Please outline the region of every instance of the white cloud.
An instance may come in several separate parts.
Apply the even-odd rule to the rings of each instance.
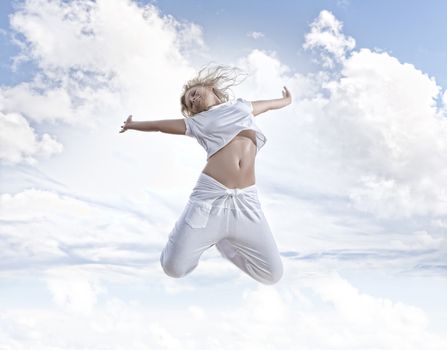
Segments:
[[[295,349],[297,343],[308,348],[341,349],[352,349],[367,348],[393,349],[397,348],[439,350],[446,346],[447,338],[432,331],[426,314],[418,307],[386,298],[365,293],[335,273],[327,274],[304,272],[301,267],[295,266],[286,281],[275,286],[248,286],[231,303],[222,299],[206,301],[210,295],[220,296],[222,287],[217,286],[195,291],[195,304],[189,304],[190,292],[185,291],[174,297],[163,295],[161,300],[155,287],[148,288],[141,298],[121,298],[109,291],[101,293],[104,288],[90,274],[77,270],[53,272],[53,278],[58,282],[49,284],[52,295],[57,297],[57,307],[22,310],[8,306],[0,316],[0,333],[3,346],[25,349],[33,343],[33,348],[42,349],[53,347],[67,348],[72,347],[98,349],[106,347],[110,349],[139,349],[143,347],[175,349],[221,348],[228,344],[235,348],[243,347],[249,349]],[[125,290],[136,292],[138,288],[134,285],[125,284]],[[68,276],[66,285],[61,284],[64,275]],[[102,295],[102,303],[97,302],[97,295]],[[72,293],[78,289],[82,293]]]
[[[350,0],[336,0],[336,4],[341,7],[348,7],[346,6],[350,5]]]
[[[159,9],[152,4],[140,5],[135,2],[122,0],[108,1],[73,1],[68,3],[63,1],[29,0],[11,18],[12,28],[24,35],[28,43],[33,44],[27,46],[27,54],[30,59],[36,60],[41,68],[56,70],[61,69],[66,70],[74,68],[90,70],[97,73],[113,71],[127,76],[122,72],[117,72],[118,67],[130,69],[130,65],[142,60],[147,60],[147,64],[161,64],[160,60],[167,56],[179,64],[182,60],[178,46],[185,45],[187,49],[194,45],[204,46],[200,27],[193,23],[177,21],[172,15],[161,16]],[[84,54],[73,54],[80,51]],[[112,41],[116,45],[109,45]]]
[[[34,130],[28,123],[28,121],[20,115],[15,113],[4,114],[0,111],[0,161],[9,164],[14,164],[24,162],[30,164],[36,164],[36,157],[48,157],[54,154],[61,153],[64,146],[46,132],[39,139]]]
[[[443,160],[447,158],[447,119],[443,116],[446,105],[436,106],[441,90],[434,79],[410,64],[402,63],[387,53],[378,53],[365,49],[350,52],[348,58],[343,55],[348,49],[345,44],[332,48],[323,41],[314,41],[341,59],[340,70],[324,71],[313,74],[291,76],[289,68],[281,63],[276,54],[255,50],[242,62],[255,72],[251,81],[247,82],[248,99],[263,99],[280,94],[280,90],[284,84],[292,91],[293,104],[278,112],[272,111],[258,118],[260,127],[268,131],[269,146],[263,149],[264,161],[259,163],[261,174],[271,174],[271,169],[277,169],[271,177],[276,184],[280,181],[284,193],[299,193],[303,191],[314,196],[325,196],[344,199],[350,202],[350,208],[369,213],[379,218],[395,219],[412,217],[416,215],[447,216],[447,168]],[[322,11],[317,22],[311,25],[311,31],[316,37],[328,27],[338,36],[344,37],[340,24],[330,13]],[[269,195],[276,195],[278,186]]]
[[[342,32],[343,25],[341,21],[337,20],[333,14],[329,11],[323,10],[315,20],[311,24],[311,31],[305,35],[305,41],[302,48],[308,49],[312,49],[316,48],[321,50],[319,58],[322,60],[323,66],[333,69],[336,63],[343,63],[346,55],[355,47],[355,40],[351,37],[345,36]]]
[[[188,310],[195,321],[200,321],[206,319],[206,312],[202,307],[195,305],[190,305],[188,308]]]
[[[266,210],[280,241],[281,250],[299,252],[301,256],[319,256],[321,260],[332,253],[341,258],[339,263],[361,264],[356,260],[341,261],[352,252],[363,254],[365,265],[376,259],[377,266],[386,266],[385,254],[393,262],[402,253],[400,263],[407,264],[407,253],[420,254],[421,246],[399,244],[404,237],[411,237],[419,228],[407,227],[390,232],[386,225],[354,217],[353,209],[383,218],[400,219],[415,215],[444,215],[445,168],[437,161],[446,155],[443,143],[445,127],[431,103],[438,90],[434,81],[410,65],[401,63],[393,57],[361,49],[343,61],[342,78],[334,79],[325,70],[314,74],[295,74],[281,62],[275,53],[256,50],[239,62],[254,73],[244,86],[255,99],[278,95],[282,86],[287,85],[294,95],[294,103],[280,112],[282,117],[274,118],[275,110],[259,118],[258,123],[268,136],[269,143],[259,156],[264,157],[258,166]],[[17,248],[7,256],[25,260],[27,248],[52,262],[55,256],[92,261],[140,262],[148,258],[146,253],[135,250],[141,238],[141,227],[158,235],[148,237],[147,243],[159,248],[188,195],[187,187],[194,182],[202,150],[191,140],[139,133],[119,133],[104,111],[111,111],[116,106],[107,92],[93,91],[83,70],[75,70],[75,76],[86,85],[84,110],[97,110],[99,105],[107,106],[94,117],[104,121],[95,133],[87,134],[83,128],[73,131],[61,126],[54,134],[62,134],[70,152],[62,159],[45,165],[52,176],[69,188],[70,195],[56,193],[62,189],[46,186],[40,191],[23,189],[14,195],[4,194],[5,220],[18,220],[17,215],[24,215],[37,232],[45,232],[45,242],[35,239],[26,248],[21,245],[21,228],[8,228],[5,246]],[[175,19],[166,17],[163,26],[155,8],[149,7],[139,12],[133,7],[123,12],[148,32],[166,29],[165,37],[173,39],[168,49],[164,41],[153,40],[168,56],[179,57],[178,39],[172,38]],[[132,77],[146,65],[134,65],[131,56],[121,56],[122,60],[111,57],[106,66],[124,68],[112,79],[113,89],[126,99],[130,94],[152,108],[162,110],[163,100],[152,105],[134,85]],[[63,16],[57,10],[70,5],[56,2],[42,6],[57,6],[52,11],[34,7],[40,3],[32,1],[16,17],[31,16],[30,22],[18,20],[26,34],[28,26],[34,20],[51,38],[51,23],[58,23]],[[64,75],[57,72],[95,63],[82,63],[84,58],[68,57],[55,68],[42,57],[44,49],[30,49],[30,55],[41,61],[55,79]],[[331,15],[323,12],[312,30],[332,28],[332,32],[342,37],[341,24]],[[183,73],[169,63],[154,60],[155,67],[179,82]],[[116,12],[123,2],[98,2],[92,12],[104,17],[101,11]],[[288,213],[289,221],[282,220],[274,207],[285,200],[290,204],[280,214]],[[433,249],[441,249],[440,238],[427,227],[427,235],[433,238]],[[111,23],[96,23],[93,16],[89,23],[92,28],[110,26],[108,30],[115,31]],[[85,229],[79,234],[72,222],[81,215]],[[59,110],[46,103],[42,94],[42,103],[36,103],[37,109]],[[73,4],[69,11],[81,12],[66,25],[87,15]],[[71,95],[61,88],[62,95],[52,95],[55,102]],[[19,94],[21,85],[5,90],[11,96]],[[90,214],[85,217],[71,207],[72,202]],[[213,276],[213,265],[205,265],[204,276]],[[150,56],[144,45],[136,59]],[[35,79],[43,90],[46,86],[42,74]],[[97,46],[115,46],[113,41],[98,41]],[[157,228],[145,220],[162,221],[162,228]],[[149,89],[158,90],[161,86],[150,79]],[[113,216],[112,223],[97,229],[97,222],[108,222]],[[306,239],[296,240],[296,226]],[[38,212],[47,221],[35,223]],[[7,209],[20,202],[17,212]],[[37,21],[32,12],[47,20]],[[267,176],[275,183],[274,188],[266,181]],[[79,45],[85,40],[97,40],[88,35]],[[240,275],[229,273],[230,280]],[[100,65],[91,71],[101,72]],[[189,167],[192,176],[184,174]],[[385,249],[397,249],[387,254]]]
[[[37,240],[25,249],[20,243],[12,254],[24,259],[26,249],[48,254],[48,259],[58,256],[98,261],[143,261],[148,256],[125,247],[131,242],[119,238],[116,233],[135,231],[135,243],[140,239],[140,227],[146,227],[145,218],[166,222],[160,230],[148,225],[147,229],[160,233],[148,239],[147,244],[161,245],[187,196],[180,191],[192,183],[192,177],[176,175],[199,164],[200,148],[191,140],[129,132],[118,135],[118,122],[114,128],[105,111],[110,112],[119,104],[130,106],[132,101],[153,110],[162,110],[165,94],[172,99],[172,88],[158,84],[159,79],[149,79],[146,86],[157,98],[157,106],[148,100],[140,89],[141,81],[154,74],[163,74],[180,86],[185,72],[191,71],[181,53],[193,44],[183,37],[191,29],[200,43],[200,30],[192,24],[176,22],[172,17],[160,17],[156,7],[127,6],[121,1],[91,4],[31,1],[12,18],[15,28],[23,32],[30,42],[40,41],[28,47],[29,55],[49,72],[50,83],[39,73],[35,80],[42,91],[54,91],[50,82],[62,81],[83,91],[84,103],[80,104],[85,112],[80,118],[100,118],[102,128],[91,134],[62,127],[58,129],[71,152],[63,159],[48,164],[51,174],[78,195],[60,196],[49,188],[41,191],[24,190],[13,196],[4,194],[5,209],[26,198],[18,213],[41,213],[48,223],[36,223],[33,216],[27,218],[43,232],[48,240],[44,248]],[[342,77],[336,80],[324,71],[314,74],[292,74],[291,69],[283,64],[274,52],[255,51],[239,62],[253,71],[253,78],[246,83],[246,90],[258,98],[278,95],[283,84],[289,86],[294,95],[294,103],[280,112],[282,118],[260,116],[258,123],[268,136],[269,144],[259,156],[265,158],[259,165],[262,174],[281,186],[271,191],[265,186],[265,206],[276,232],[282,232],[282,249],[310,255],[322,250],[322,241],[313,237],[325,237],[327,252],[380,250],[386,248],[406,249],[398,245],[389,248],[389,238],[398,243],[403,235],[411,235],[417,230],[412,228],[386,235],[387,227],[352,217],[352,208],[384,218],[403,218],[414,215],[445,215],[445,169],[437,160],[445,156],[444,137],[445,125],[431,104],[438,91],[435,82],[409,64],[402,64],[393,57],[363,49],[342,60]],[[39,100],[21,100],[18,96],[30,97],[28,83],[3,90],[10,101],[17,99],[14,109],[25,109],[24,105],[35,104],[38,111],[49,117],[53,111],[65,110],[66,120],[76,117],[70,111],[70,102],[74,95],[63,87],[58,95],[39,94]],[[323,11],[310,28],[315,37],[312,46],[321,46],[338,57],[352,49],[341,30],[341,23],[329,12]],[[90,205],[95,198],[126,211],[118,217],[135,214],[127,228],[115,221],[104,230],[96,230],[95,221],[107,222],[114,211]],[[76,205],[92,213],[84,223],[85,231],[72,242],[74,213],[71,207],[72,198],[79,198]],[[283,193],[290,193],[282,199],[289,201],[289,221],[280,220],[272,206]],[[90,58],[64,52],[74,47],[83,47],[93,39],[95,50]],[[112,39],[111,33],[118,33],[114,20],[121,11],[125,21],[135,25]],[[338,45],[332,46],[317,35],[327,30],[337,38]],[[140,32],[150,42],[137,48],[130,33]],[[15,228],[8,228],[8,246],[20,240]],[[308,234],[305,242],[297,242],[295,227]],[[16,214],[6,209],[3,215],[6,220],[16,220]],[[58,237],[50,225],[58,225],[60,231],[69,233]],[[155,47],[158,54],[176,58],[170,61],[151,54]],[[57,53],[67,56],[59,61],[47,56]],[[125,180],[117,169],[124,169],[132,181]],[[74,242],[85,239],[88,244],[78,247]],[[117,93],[121,102],[114,104],[112,97]],[[100,238],[107,231],[108,244]],[[435,243],[439,238],[427,229]],[[63,30],[56,32],[53,26],[63,26]],[[326,196],[327,201],[317,200],[318,196]],[[124,49],[128,54],[112,54]],[[147,60],[151,67],[139,63]],[[183,161],[178,162],[180,148]],[[158,197],[168,198],[164,204]],[[53,200],[60,210],[54,210]],[[37,122],[48,118],[36,117]],[[57,212],[64,221],[52,214]],[[27,106],[27,114],[34,115]],[[171,188],[174,181],[179,188]],[[304,214],[294,215],[297,210]]]
[[[109,204],[94,203],[64,195],[41,190],[29,189],[13,195],[3,193],[0,198],[0,219],[5,223],[19,223],[15,225],[3,225],[0,243],[2,254],[2,270],[5,275],[18,269],[29,270],[67,264],[74,265],[86,263],[97,263],[127,266],[137,269],[151,261],[151,269],[158,270],[160,251],[165,242],[166,231],[170,230],[170,223],[161,228],[152,224],[156,217],[160,216],[146,208],[144,216],[137,213],[115,208]]]
[[[22,50],[18,56],[19,61],[33,60],[40,69],[31,82],[3,88],[0,92],[4,99],[4,111],[24,114],[28,118],[39,122],[58,121],[92,127],[101,120],[109,122],[113,115],[124,115],[131,109],[135,116],[169,114],[178,109],[178,94],[173,92],[181,88],[181,81],[192,75],[193,71],[185,58],[198,49],[205,49],[201,27],[193,23],[178,21],[170,15],[163,16],[153,4],[141,5],[124,0],[87,2],[77,1],[70,2],[58,1],[28,0],[11,17],[11,28],[24,36],[25,41],[15,40]],[[157,104],[152,103],[156,98]]]
[[[356,207],[383,217],[407,217],[415,215],[447,215],[447,168],[440,159],[447,159],[447,145],[444,141],[447,137],[447,121],[439,116],[434,103],[440,91],[434,80],[411,65],[403,63],[385,53],[375,53],[363,48],[346,61],[342,71],[342,78],[327,85],[331,95],[322,111],[318,124],[318,132],[324,144],[331,147],[331,152],[344,162],[358,170],[358,183],[349,190],[351,199]]]
[[[84,271],[80,269],[65,269],[53,269],[48,271],[47,285],[52,295],[54,302],[65,310],[70,312],[83,314],[87,315],[91,313],[98,299],[98,295],[108,292],[98,281],[93,280],[94,277],[90,276]]]
[[[261,38],[265,36],[264,33],[255,31],[254,31],[247,33],[247,37],[248,36],[256,40],[257,39]]]
[[[255,73],[244,85],[243,97],[257,99],[279,97],[283,84],[293,92],[294,104],[280,111],[271,111],[257,120],[270,141],[260,154],[257,173],[261,199],[281,250],[286,267],[284,280],[274,287],[261,287],[211,249],[191,276],[176,280],[163,275],[158,257],[202,162],[202,151],[191,139],[174,139],[166,135],[137,133],[118,135],[118,127],[129,110],[140,119],[179,117],[178,94],[182,83],[194,73],[186,56],[204,47],[201,26],[161,16],[154,6],[139,7],[133,2],[119,0],[90,2],[30,1],[12,17],[13,27],[27,38],[21,55],[35,61],[41,70],[30,82],[2,89],[4,115],[23,115],[37,124],[35,133],[23,118],[19,132],[27,130],[28,139],[34,140],[49,127],[64,146],[64,157],[43,163],[39,171],[63,185],[56,190],[45,182],[35,183],[18,171],[17,189],[1,195],[1,231],[2,279],[46,271],[44,278],[53,306],[39,308],[7,306],[0,315],[0,338],[6,348],[22,349],[90,347],[117,349],[165,348],[170,349],[224,348],[295,349],[297,343],[309,348],[342,349],[376,348],[445,349],[446,338],[430,331],[427,315],[419,308],[396,300],[370,295],[337,276],[323,276],[315,271],[331,271],[342,267],[411,270],[419,266],[440,265],[447,250],[445,237],[438,233],[445,227],[445,168],[440,160],[446,156],[444,120],[447,94],[439,111],[432,104],[439,91],[434,81],[413,66],[400,63],[396,58],[364,49],[353,52],[355,40],[342,34],[341,23],[325,10],[311,26],[306,48],[321,48],[325,69],[340,64],[341,77],[333,78],[328,69],[312,74],[295,74],[281,62],[276,53],[256,50],[239,61]],[[428,215],[433,227],[411,220],[419,215]],[[234,305],[217,294],[236,293]],[[125,292],[119,297],[114,296],[108,283]],[[11,168],[7,179],[16,178]],[[143,293],[140,299],[129,294]],[[85,131],[92,124],[98,128]]]

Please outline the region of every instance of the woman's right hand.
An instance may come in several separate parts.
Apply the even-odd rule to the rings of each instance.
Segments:
[[[120,127],[123,129],[119,132],[121,133],[124,132],[128,129],[130,128],[130,124],[132,123],[132,115],[129,115],[129,116],[125,122],[124,120],[124,125]]]

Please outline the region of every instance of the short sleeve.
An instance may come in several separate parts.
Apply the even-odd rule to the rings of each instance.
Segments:
[[[185,135],[192,137],[194,137],[194,134],[192,132],[192,119],[187,117],[184,120],[186,128]]]
[[[250,113],[253,113],[253,107],[251,102],[242,98],[238,98],[237,101],[241,102],[246,108]]]

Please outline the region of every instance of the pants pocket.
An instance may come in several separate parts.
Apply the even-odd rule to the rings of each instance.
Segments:
[[[210,212],[210,208],[199,204],[188,204],[186,210],[185,216],[185,220],[188,225],[193,228],[202,228],[206,227],[209,218]]]

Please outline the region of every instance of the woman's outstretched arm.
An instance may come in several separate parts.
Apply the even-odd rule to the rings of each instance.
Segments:
[[[182,119],[154,120],[156,121],[132,121],[132,115],[130,115],[122,127],[120,133],[124,132],[129,129],[137,130],[142,131],[157,131],[165,133],[176,134],[185,134],[186,128],[185,121]]]
[[[283,97],[278,99],[267,100],[251,101],[251,103],[253,107],[253,115],[255,116],[270,110],[282,108],[290,104],[292,100],[291,95],[288,89],[284,86],[284,91],[282,91]]]

